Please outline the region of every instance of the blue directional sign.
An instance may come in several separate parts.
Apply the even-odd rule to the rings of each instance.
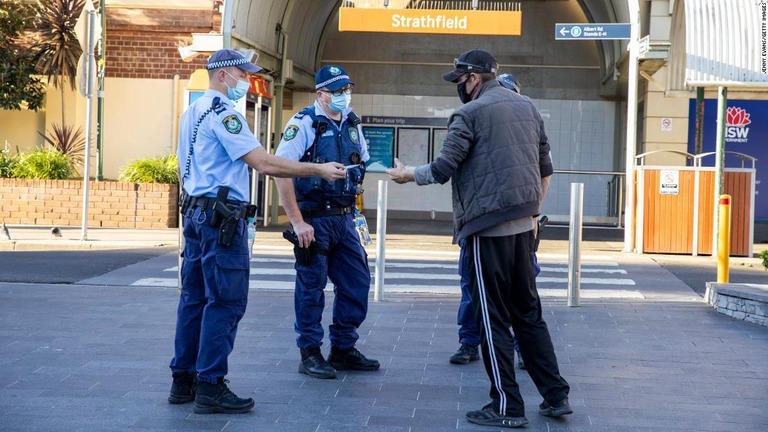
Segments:
[[[580,24],[556,23],[555,36],[556,40],[600,40],[623,39],[630,39],[631,28],[631,24],[627,23],[596,23]]]

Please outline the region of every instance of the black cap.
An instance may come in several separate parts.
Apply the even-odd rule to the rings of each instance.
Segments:
[[[492,54],[484,50],[479,49],[475,49],[462,53],[459,57],[454,60],[454,70],[442,75],[446,81],[455,82],[463,75],[469,73],[495,73],[498,62]]]

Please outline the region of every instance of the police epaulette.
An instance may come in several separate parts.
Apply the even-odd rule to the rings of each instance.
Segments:
[[[219,97],[215,97],[212,102],[212,103],[211,107],[216,114],[220,114],[226,110],[226,105],[221,102],[221,98]]]
[[[294,115],[294,117],[295,119],[300,120],[306,115],[300,112]]]

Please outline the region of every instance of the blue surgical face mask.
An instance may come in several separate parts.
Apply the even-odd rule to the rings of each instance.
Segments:
[[[232,88],[224,82],[227,87],[227,95],[230,100],[236,101],[243,97],[247,92],[251,83],[240,80],[236,78],[227,72],[223,71],[229,76],[236,80],[236,84],[235,88]]]
[[[351,100],[351,94],[342,93],[342,94],[337,96],[335,95],[331,95],[332,101],[329,105],[330,109],[336,112],[340,112],[349,107]]]

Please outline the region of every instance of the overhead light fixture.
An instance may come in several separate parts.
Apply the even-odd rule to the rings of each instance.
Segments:
[[[252,49],[243,49],[237,49],[237,51],[241,53],[249,62],[256,64],[257,61],[259,57],[259,53]]]
[[[180,43],[178,49],[179,54],[183,62],[190,62],[196,57],[202,53],[194,50],[193,46],[189,45],[185,46]]]

